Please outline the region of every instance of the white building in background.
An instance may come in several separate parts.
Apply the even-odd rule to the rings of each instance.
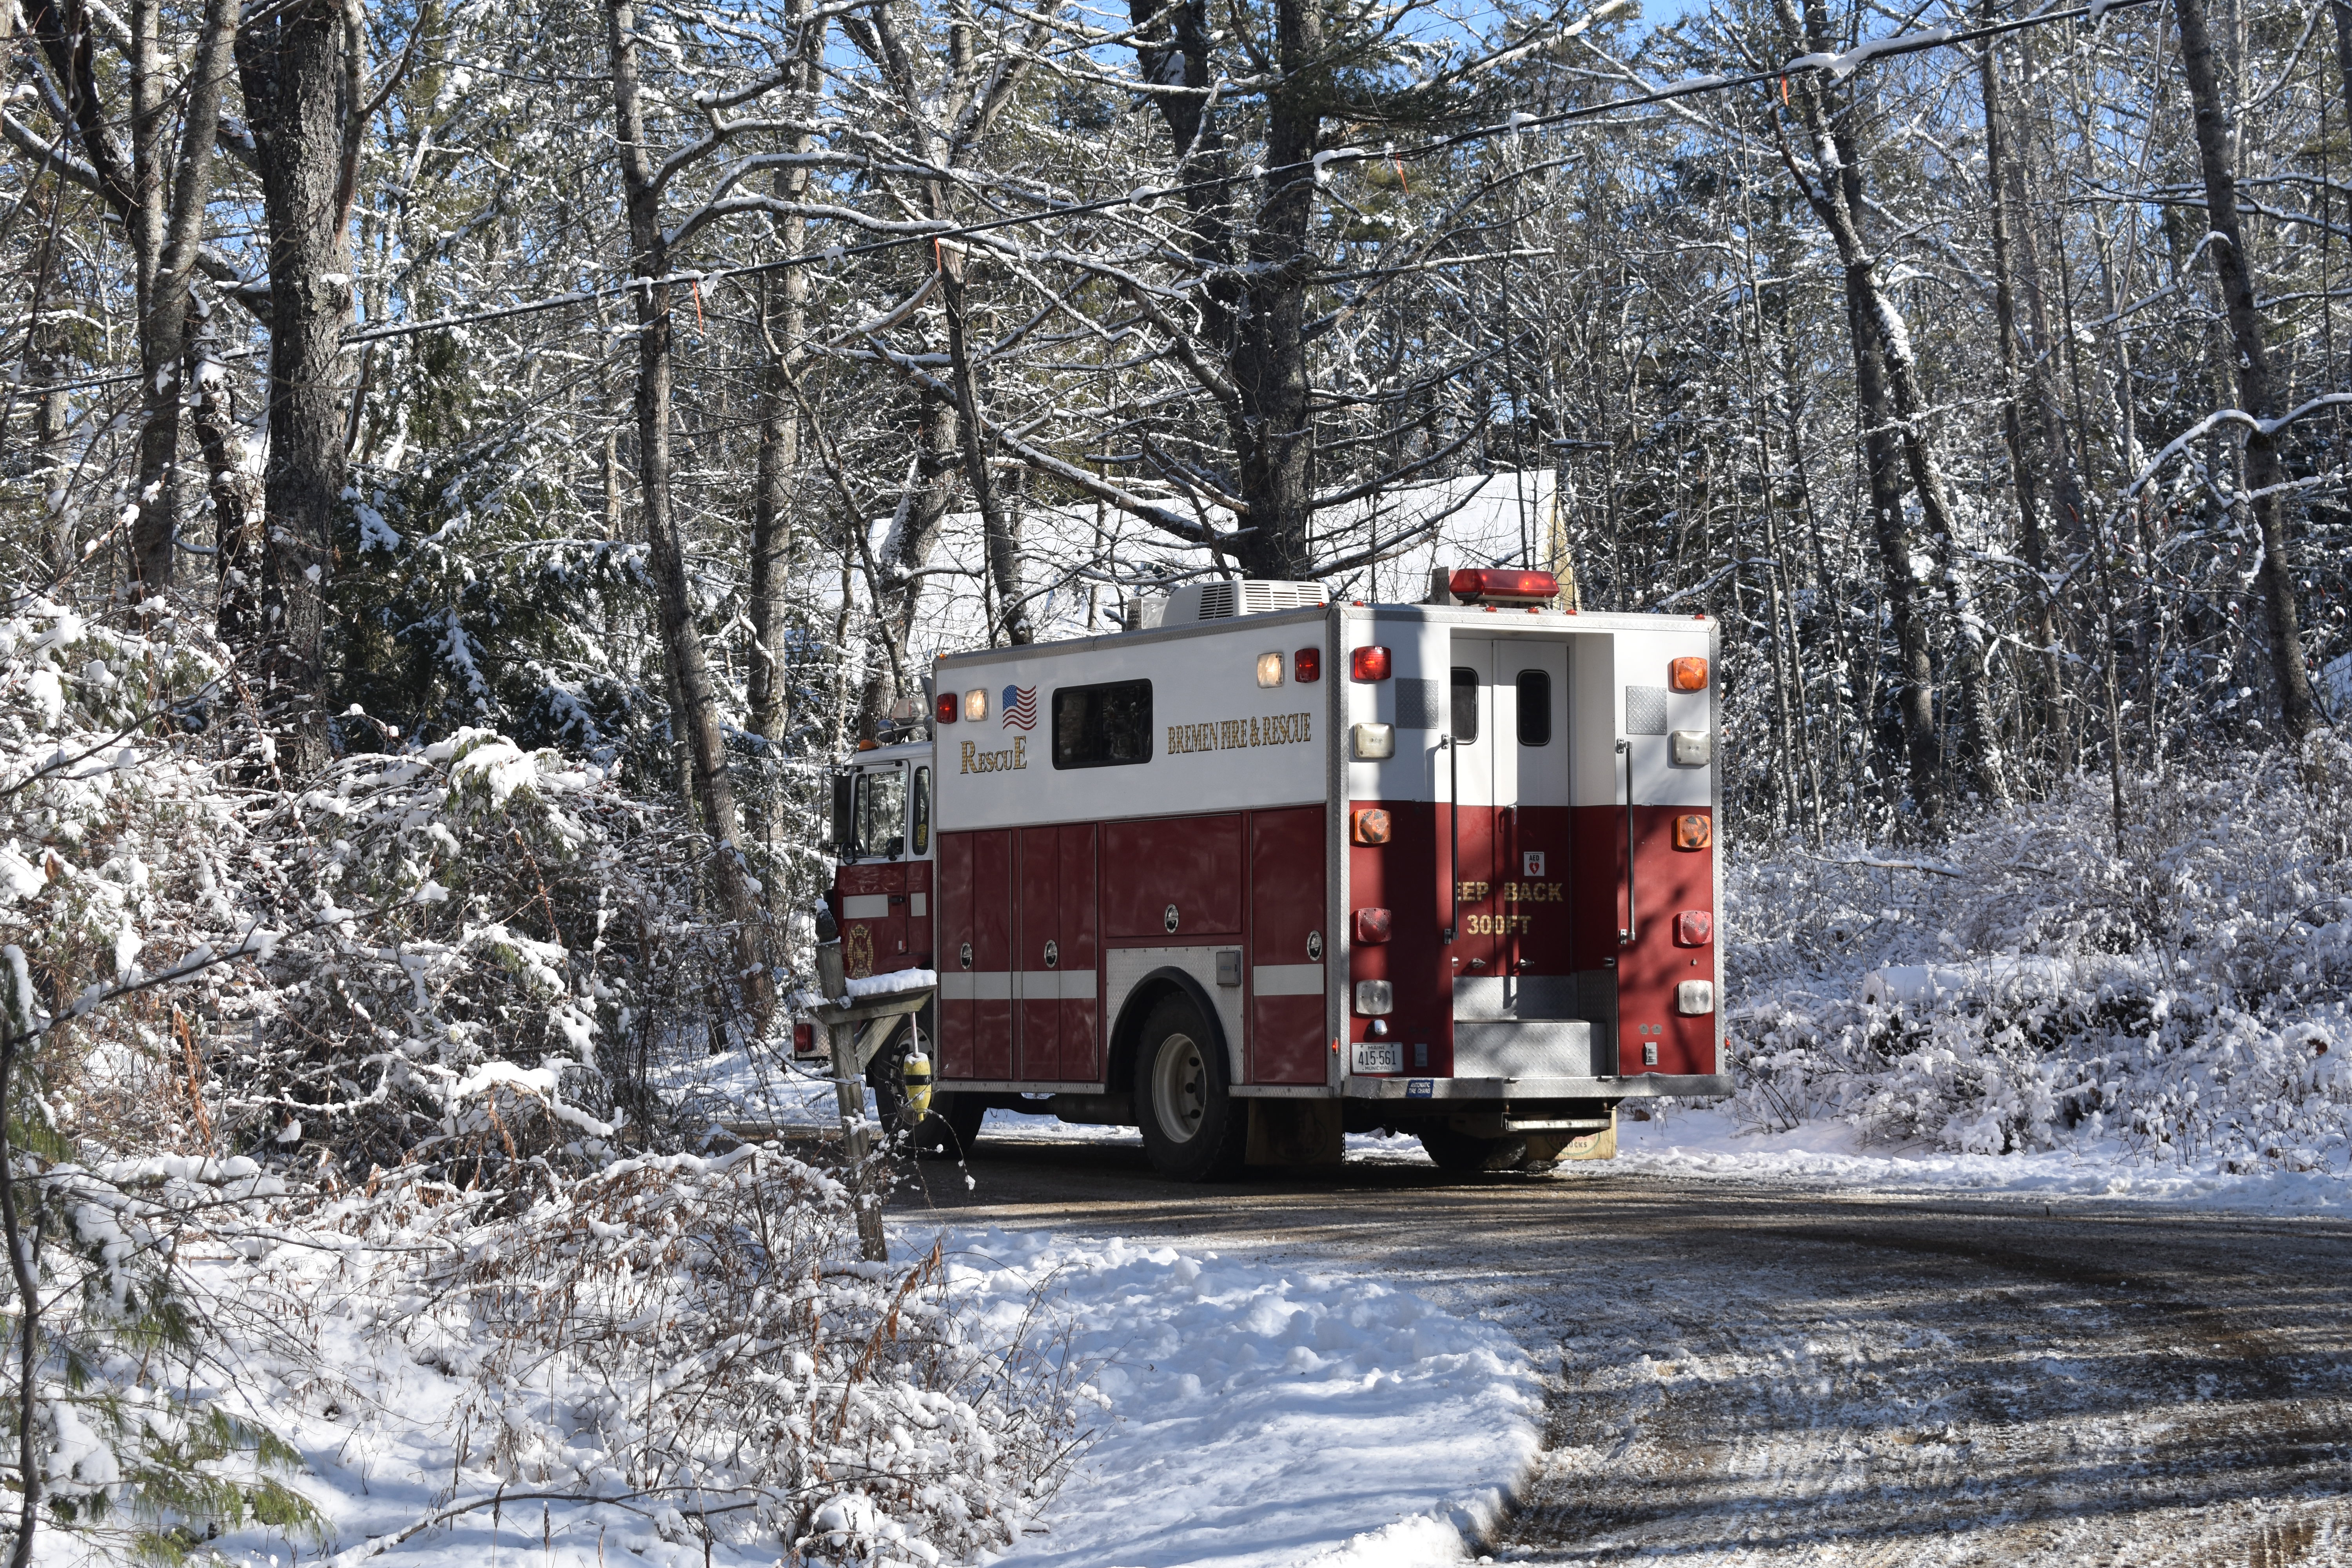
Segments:
[[[1422,598],[1433,566],[1524,565],[1552,572],[1575,594],[1553,470],[1499,471],[1398,487],[1317,514],[1314,526],[1318,552],[1327,559],[1378,556],[1337,574],[1327,584],[1334,599],[1412,602]],[[1108,506],[1077,505],[1020,514],[1022,572],[1038,641],[1050,641],[1117,626],[1122,601],[1222,572],[1210,554]],[[934,655],[986,646],[987,623],[982,583],[974,574],[929,576],[909,655],[921,665]],[[933,563],[983,561],[978,513],[950,516]],[[1106,559],[1116,563],[1116,580],[1087,574],[1088,563]],[[874,548],[880,552],[889,528],[887,518],[875,524]],[[1208,520],[1220,528],[1231,527],[1231,514],[1213,511]]]

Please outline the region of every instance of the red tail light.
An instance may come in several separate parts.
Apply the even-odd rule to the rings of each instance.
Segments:
[[[1390,942],[1391,930],[1391,912],[1388,908],[1368,907],[1354,910],[1355,941],[1360,944],[1379,944]]]
[[[959,698],[955,692],[945,692],[938,697],[935,706],[935,715],[938,722],[944,724],[955,723],[958,719]]]
[[[1294,654],[1294,680],[1297,683],[1310,683],[1319,680],[1320,668],[1319,648],[1300,648]]]
[[[1550,573],[1497,568],[1459,570],[1453,574],[1448,585],[1454,596],[1465,602],[1534,603],[1556,599],[1560,591],[1557,577]]]
[[[1391,651],[1387,647],[1373,646],[1356,648],[1351,655],[1351,679],[1360,682],[1376,682],[1389,679],[1391,674]]]
[[[1676,944],[1687,947],[1704,946],[1709,942],[1712,932],[1712,914],[1703,910],[1685,910],[1677,913],[1675,931]]]

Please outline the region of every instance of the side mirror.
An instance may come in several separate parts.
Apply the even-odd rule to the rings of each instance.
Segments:
[[[846,855],[853,847],[856,836],[854,773],[843,773],[835,774],[832,781],[832,826],[831,847],[837,856]]]

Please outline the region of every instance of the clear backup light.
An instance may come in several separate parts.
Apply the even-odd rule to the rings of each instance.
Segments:
[[[985,688],[967,690],[963,696],[963,715],[966,720],[975,721],[984,720],[988,713],[988,692]]]
[[[1358,723],[1351,730],[1351,748],[1353,756],[1359,761],[1386,761],[1395,755],[1394,726],[1385,723]]]
[[[1706,766],[1711,764],[1711,736],[1708,731],[1680,730],[1670,732],[1670,761],[1674,766]]]
[[[1677,1013],[1685,1016],[1704,1016],[1715,1012],[1715,989],[1712,982],[1704,980],[1682,981],[1677,984],[1675,997]]]
[[[1285,674],[1285,658],[1280,652],[1269,652],[1259,655],[1256,661],[1256,684],[1261,688],[1275,688],[1283,685]]]
[[[1354,1006],[1357,1014],[1367,1016],[1383,1016],[1391,1013],[1393,1008],[1393,987],[1391,982],[1384,980],[1361,980],[1354,984]]]

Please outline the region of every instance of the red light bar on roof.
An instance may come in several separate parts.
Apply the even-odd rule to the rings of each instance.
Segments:
[[[1512,569],[1489,568],[1455,570],[1448,584],[1454,597],[1468,603],[1535,603],[1557,599],[1560,591],[1557,577],[1549,573]]]

